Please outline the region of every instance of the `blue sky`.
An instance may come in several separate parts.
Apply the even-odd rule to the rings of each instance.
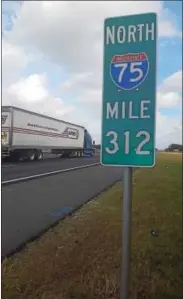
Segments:
[[[159,53],[158,66],[159,82],[161,82],[162,81],[164,77],[168,76],[168,75],[177,71],[181,68],[182,68],[182,40],[178,37],[174,38],[170,38],[172,39],[165,38],[161,38],[159,44],[158,55]],[[164,7],[168,9],[172,12],[174,18],[178,29],[182,32],[182,5],[181,1],[163,1],[164,3]]]
[[[167,76],[181,69],[182,69],[182,39],[178,38],[178,37],[170,40],[164,39],[162,38],[160,42],[159,49],[159,59],[158,63],[159,75],[159,82],[163,82],[161,81]],[[174,0],[176,1],[163,1],[164,3],[164,7],[168,9],[172,13],[176,23],[177,27],[181,32],[182,30],[182,1]],[[161,109],[164,114],[172,116],[178,115],[182,115],[182,110],[181,112],[179,108],[175,107],[175,108],[170,110],[168,109]],[[167,43],[166,44],[166,49],[167,50],[163,49],[163,42]]]
[[[173,1],[163,1],[164,3],[164,7],[168,9],[174,14],[176,15],[176,20],[178,27],[179,30],[182,30],[182,1],[180,0],[175,0]]]

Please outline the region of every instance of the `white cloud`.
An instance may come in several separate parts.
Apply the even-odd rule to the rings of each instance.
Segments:
[[[48,93],[45,87],[46,83],[46,79],[44,75],[40,75],[34,74],[36,75],[30,75],[29,77],[20,79],[17,83],[11,85],[9,89],[9,94],[14,95],[12,96],[16,95],[18,101],[23,102],[31,103],[43,101],[48,97]]]
[[[172,74],[166,78],[160,86],[160,91],[165,92],[182,92],[182,70],[181,70],[177,71],[178,72]]]
[[[180,94],[175,92],[170,92],[164,93],[158,92],[157,97],[158,109],[163,108],[172,108],[176,106],[180,107],[180,106],[182,102],[182,98]]]
[[[155,11],[159,16],[159,34],[162,36],[177,36],[178,32],[174,24],[164,16],[163,2],[157,1],[141,1],[134,3],[134,1],[90,1],[86,2],[82,1],[61,1],[50,3],[42,1],[25,1],[21,7],[19,16],[14,23],[13,32],[8,34],[8,39],[12,42],[24,46],[38,49],[52,60],[61,65],[71,72],[89,72],[93,69],[99,69],[102,65],[102,50],[103,28],[103,22],[105,17],[119,15],[119,11],[124,15],[129,14]]]
[[[181,108],[182,104],[182,70],[180,70],[173,74],[172,74],[163,80],[163,81],[159,87],[157,96],[158,108],[172,108],[177,106],[177,107]]]
[[[96,72],[87,72],[74,74],[70,76],[69,80],[64,81],[61,83],[60,90],[63,92],[68,92],[72,90],[79,91],[82,89],[83,90],[93,89],[97,89],[101,88],[102,80],[102,73],[98,71]]]
[[[26,66],[28,62],[28,57],[22,47],[17,46],[13,44],[6,42],[6,39],[2,39],[2,72],[3,76],[2,77],[3,81],[3,85],[7,86],[8,85],[19,77],[19,71],[25,67],[27,67]]]
[[[157,146],[159,149],[163,149],[167,147],[172,143],[182,144],[182,121],[180,117],[179,118],[175,117],[170,117],[162,114],[158,111],[157,115],[156,134],[156,142]]]
[[[45,74],[39,75],[35,74],[29,76],[25,78],[22,78],[14,84],[10,85],[8,88],[3,90],[3,101],[2,99],[3,104],[15,106],[27,109],[33,111],[41,113],[55,117],[62,118],[62,119],[69,118],[71,113],[76,109],[73,105],[66,105],[61,98],[54,97],[49,93],[47,85],[47,79]]]
[[[178,108],[180,112],[182,111],[182,70],[180,70],[173,74],[172,74],[163,80],[159,87],[157,95],[157,109],[158,109],[157,113],[156,134],[157,147],[163,148],[167,147],[171,143],[177,143],[182,144],[182,124],[181,113],[177,116],[173,116],[165,115],[161,112],[161,108],[166,108],[171,110],[173,108]]]
[[[163,5],[161,1],[142,1],[134,5],[134,1],[114,1],[110,2],[96,1],[90,2],[76,1],[72,2],[64,1],[57,2],[47,1],[25,1],[21,6],[17,17],[13,19],[14,25],[12,32],[6,32],[3,42],[3,55],[2,59],[3,65],[3,104],[9,104],[18,106],[30,110],[60,118],[86,126],[92,134],[93,138],[100,143],[101,117],[101,106],[102,94],[101,90],[102,82],[102,56],[103,22],[105,17],[118,15],[121,10],[125,14],[129,14],[153,11],[158,13],[160,21],[159,24],[159,34],[166,37],[179,36],[180,34],[176,28],[175,23],[169,20],[164,12]],[[171,108],[180,104],[181,100],[182,70],[167,78],[161,85],[158,94],[157,137],[158,146],[163,147],[176,140],[180,140],[181,124],[180,120],[172,118],[162,115],[159,111],[160,108]],[[62,69],[66,69],[70,80],[60,83],[60,91],[61,97],[55,97],[50,91],[48,87],[47,76],[47,70],[42,74],[32,74],[24,77],[20,77],[20,71],[26,67],[31,61],[38,58],[37,53],[41,54],[40,59],[44,63],[45,57],[51,61],[55,62]],[[76,94],[75,102],[69,104],[64,97],[67,94]]]
[[[78,103],[95,104],[100,104],[101,102],[102,94],[101,90],[89,90],[85,91],[82,95],[83,96],[78,97],[77,100]]]
[[[182,33],[177,30],[175,25],[174,25],[170,22],[167,20],[163,20],[160,22],[159,29],[159,36],[168,37],[173,37],[171,36],[182,38]]]

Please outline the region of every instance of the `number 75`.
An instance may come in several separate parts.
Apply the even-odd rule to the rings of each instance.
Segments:
[[[136,82],[141,80],[143,76],[143,72],[141,68],[137,67],[142,65],[142,62],[131,62],[130,65],[130,72],[131,74],[136,72],[137,74],[138,72],[138,76],[136,78],[132,78],[128,80],[131,82]],[[114,67],[118,68],[122,68],[121,69],[119,73],[118,79],[118,83],[121,83],[124,75],[124,73],[128,66],[128,63],[122,63],[118,64],[114,64]]]

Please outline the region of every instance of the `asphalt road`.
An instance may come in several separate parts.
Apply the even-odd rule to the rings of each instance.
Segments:
[[[11,253],[18,248],[24,243],[38,235],[44,230],[60,219],[66,214],[95,196],[107,187],[119,180],[123,177],[122,169],[117,167],[110,167],[107,169],[100,165],[99,165],[88,168],[33,180],[6,186],[2,186],[2,258]],[[59,166],[71,162],[60,162]],[[21,172],[25,175],[26,170]],[[43,165],[39,170],[43,170]],[[74,162],[72,161],[72,166]]]
[[[51,158],[45,159],[41,161],[28,162],[10,163],[3,163],[2,168],[1,174],[1,178],[2,182],[14,179],[26,177],[34,175],[39,174],[50,172],[63,169],[63,170],[66,169],[79,166],[91,164],[99,162],[99,156],[94,156],[96,157],[90,157],[72,158],[68,159],[62,158]]]

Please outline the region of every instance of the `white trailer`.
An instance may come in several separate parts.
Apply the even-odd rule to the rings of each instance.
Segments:
[[[2,150],[2,156],[10,156],[19,160],[21,158],[27,158],[31,161],[36,160],[41,160],[43,156],[44,151],[49,151],[53,153],[67,156],[75,154],[79,156],[83,154],[85,137],[85,129],[84,127],[36,113],[11,106],[2,106],[2,114],[1,118],[2,126],[1,140]]]

